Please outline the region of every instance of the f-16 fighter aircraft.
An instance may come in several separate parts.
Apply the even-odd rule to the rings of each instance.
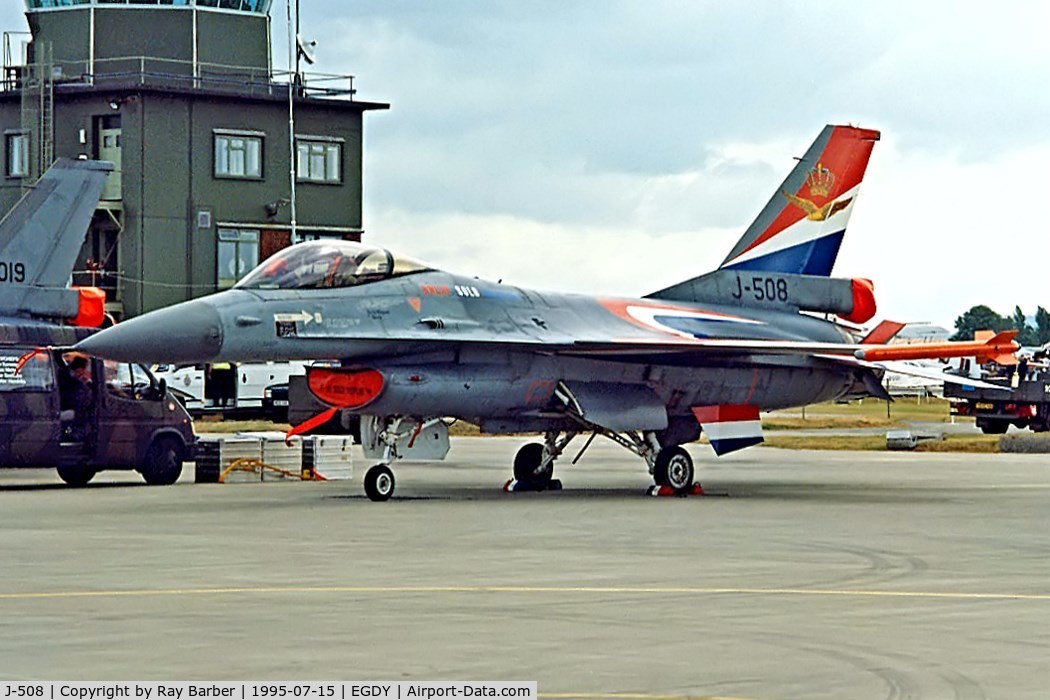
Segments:
[[[902,349],[884,345],[900,327],[884,323],[863,339],[850,330],[872,318],[876,307],[870,280],[829,278],[878,132],[847,126],[827,126],[716,271],[636,299],[541,292],[444,272],[372,245],[330,240],[297,244],[269,258],[231,290],[169,307],[120,324],[78,344],[83,351],[112,359],[165,362],[337,359],[340,365],[310,369],[307,382],[314,395],[335,409],[345,409],[363,416],[361,435],[366,454],[380,461],[366,473],[365,491],[372,500],[387,500],[395,490],[391,462],[406,457],[443,458],[448,449],[446,418],[470,420],[487,433],[543,433],[543,441],[525,445],[514,458],[514,488],[540,490],[552,484],[553,465],[576,435],[606,436],[644,459],[661,493],[686,493],[694,489],[694,464],[683,446],[705,433],[719,456],[762,441],[759,412],[860,396],[890,397],[880,383],[885,352],[895,360],[960,354],[999,358],[1017,349],[1008,334],[984,343]]]

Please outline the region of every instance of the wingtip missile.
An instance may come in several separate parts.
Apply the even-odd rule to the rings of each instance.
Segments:
[[[870,361],[933,359],[945,359],[959,357],[976,357],[980,363],[995,362],[1002,365],[1015,364],[1017,360],[1014,354],[1020,347],[1015,340],[1018,330],[1002,331],[987,340],[935,343],[906,344],[857,349],[854,354],[858,359]]]

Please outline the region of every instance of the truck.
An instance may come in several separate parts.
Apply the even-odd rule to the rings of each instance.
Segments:
[[[1050,432],[1050,368],[1022,360],[1013,370],[1005,374],[982,377],[984,382],[1003,385],[1001,389],[981,388],[945,383],[943,395],[951,401],[952,415],[974,417],[978,428],[986,434],[1004,434],[1011,425],[1021,429],[1028,428],[1034,432]]]
[[[165,380],[157,379],[143,364],[108,362],[72,351],[70,346],[82,335],[65,328],[0,327],[0,468],[26,468],[55,467],[60,478],[71,486],[83,486],[102,470],[135,470],[151,485],[172,485],[181,475],[184,461],[193,460],[195,440],[191,417],[167,388]],[[76,378],[70,369],[75,363],[86,369],[87,382]]]

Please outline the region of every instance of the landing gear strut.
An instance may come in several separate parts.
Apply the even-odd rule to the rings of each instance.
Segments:
[[[651,495],[670,496],[698,495],[703,493],[698,483],[694,482],[695,470],[692,458],[686,450],[676,445],[662,446],[654,432],[615,432],[587,422],[580,417],[572,416],[591,432],[591,437],[572,463],[577,461],[596,436],[600,435],[611,440],[644,459],[655,482],[649,491]],[[562,433],[558,431],[547,431],[544,443],[529,443],[520,448],[514,459],[514,479],[506,483],[505,491],[537,491],[561,489],[561,482],[553,478],[553,464],[579,432]]]
[[[366,495],[370,500],[379,502],[389,500],[394,492],[396,483],[391,466],[397,459],[408,458],[427,460],[442,460],[448,450],[448,435],[447,426],[441,419],[403,416],[364,416],[361,420],[361,445],[366,457],[379,461],[365,473],[364,486]]]

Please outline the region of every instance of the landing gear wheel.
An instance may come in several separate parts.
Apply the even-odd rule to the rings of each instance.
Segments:
[[[656,457],[653,474],[656,484],[660,486],[669,486],[679,493],[685,493],[693,486],[694,478],[694,466],[690,455],[682,447],[671,447],[660,450]]]
[[[93,479],[97,472],[89,468],[78,466],[59,466],[57,469],[58,476],[68,485],[72,487],[80,487],[84,486]]]
[[[182,451],[181,446],[175,439],[168,437],[163,437],[156,440],[150,447],[147,453],[141,472],[146,483],[150,485],[172,485],[178,480],[182,471]]]
[[[530,443],[523,446],[515,455],[513,472],[515,480],[527,485],[530,490],[542,491],[550,486],[553,475],[553,460],[549,461],[542,467],[545,449],[542,443]]]
[[[386,464],[377,464],[370,468],[366,473],[364,481],[365,492],[368,498],[375,502],[382,502],[390,499],[395,489],[395,479],[392,471]]]

